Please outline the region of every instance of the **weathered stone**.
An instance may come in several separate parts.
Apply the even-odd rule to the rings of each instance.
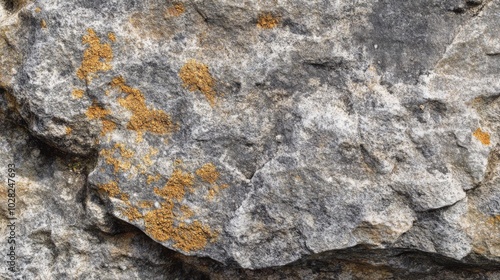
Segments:
[[[334,257],[348,261],[369,256],[383,256],[386,262],[398,262],[386,273],[395,274],[395,266],[404,266],[404,260],[387,256],[393,252],[410,252],[419,256],[432,256],[450,265],[463,264],[476,268],[500,266],[500,189],[497,182],[499,127],[497,123],[500,73],[499,1],[432,0],[412,1],[277,1],[273,2],[204,0],[186,2],[160,1],[47,1],[41,2],[6,2],[0,10],[0,49],[4,54],[0,60],[0,87],[4,93],[3,115],[26,127],[28,132],[45,143],[47,149],[84,159],[89,165],[73,185],[69,171],[54,163],[41,171],[55,174],[29,179],[44,186],[57,181],[57,170],[66,181],[57,189],[83,188],[82,200],[90,204],[75,216],[60,214],[63,225],[73,218],[111,233],[109,214],[132,225],[163,246],[189,256],[207,257],[222,263],[252,269],[282,266],[298,261],[352,253],[352,258]],[[92,204],[92,195],[99,196],[105,206]],[[33,172],[35,163],[24,172]],[[77,243],[64,250],[79,248]]]

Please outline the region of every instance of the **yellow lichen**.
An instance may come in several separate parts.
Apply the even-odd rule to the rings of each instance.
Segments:
[[[85,114],[90,119],[100,119],[110,114],[110,111],[101,107],[96,103],[94,102],[87,110]]]
[[[214,184],[217,180],[219,178],[220,174],[216,169],[215,165],[212,163],[207,163],[197,170],[196,173],[201,179],[211,184]]]
[[[108,149],[103,149],[100,151],[100,155],[105,159],[106,163],[113,166],[114,167],[114,171],[115,173],[120,171],[121,170],[125,171],[131,168],[131,162],[129,161],[122,161],[114,157],[114,150]]]
[[[181,208],[182,215],[181,219],[188,219],[192,217],[193,215],[194,217],[194,212],[187,206],[186,205],[182,205]]]
[[[198,221],[193,221],[190,223],[186,223],[185,219],[189,219],[194,216],[194,212],[186,205],[180,205],[180,209],[176,206],[176,202],[181,202],[187,191],[193,191],[194,178],[193,174],[183,172],[179,169],[175,169],[166,184],[162,189],[155,188],[154,191],[157,195],[164,199],[160,209],[155,209],[144,214],[144,220],[146,232],[155,239],[161,242],[172,241],[174,247],[187,252],[204,248],[209,241],[213,242],[217,235],[207,226]]]
[[[102,123],[101,136],[105,136],[108,133],[116,129],[116,123],[112,121],[106,119],[102,119],[101,121]]]
[[[148,183],[146,184],[151,184],[151,183],[159,181],[161,179],[161,175],[160,174],[156,174],[155,176],[148,175],[147,178],[146,182]]]
[[[164,187],[161,189],[155,188],[154,191],[156,194],[166,199],[177,199],[179,202],[183,198],[187,190],[192,190],[193,184],[193,174],[185,173],[178,169],[174,170],[174,171]]]
[[[185,6],[181,3],[177,3],[167,9],[167,11],[169,15],[177,17],[181,15],[185,12]]]
[[[127,194],[122,192],[120,195],[120,199],[123,201],[125,201],[128,205],[130,202],[130,196]]]
[[[194,221],[193,223],[189,224],[182,223],[176,228],[175,233],[171,237],[174,242],[174,247],[182,250],[188,252],[195,250],[199,250],[204,248],[210,239],[214,237],[214,235],[211,231],[209,227],[203,225],[198,221]]]
[[[115,181],[111,181],[111,182],[104,184],[99,185],[99,190],[101,190],[105,192],[110,196],[113,197],[117,197],[121,192],[119,188],[117,183]]]
[[[84,91],[80,89],[74,89],[72,92],[73,97],[79,99],[83,97],[84,95]]]
[[[137,131],[137,133],[135,141],[136,143],[140,143],[144,140],[143,136],[143,132],[141,131]]]
[[[41,27],[45,29],[46,27],[47,29],[47,24],[45,20],[43,18],[40,23]]]
[[[271,29],[277,27],[277,26],[279,22],[279,17],[275,16],[271,13],[264,13],[260,15],[257,22],[257,26],[260,28],[267,29]]]
[[[155,239],[161,242],[168,241],[175,232],[174,227],[174,216],[173,211],[174,205],[171,201],[167,201],[162,204],[161,209],[156,209],[148,212],[144,215],[144,219],[146,232],[152,236]]]
[[[149,152],[143,157],[143,161],[145,165],[150,166],[153,164],[152,159],[151,161],[151,156],[158,154],[159,150],[154,148],[150,148]]]
[[[483,145],[490,145],[490,134],[484,131],[483,131],[479,128],[477,128],[473,134]]]
[[[228,185],[226,184],[222,184],[224,185],[215,185],[213,188],[209,189],[207,197],[209,200],[213,200],[220,191],[224,189],[228,188]]]
[[[214,89],[215,82],[212,76],[209,71],[208,66],[202,63],[198,62],[194,60],[190,60],[180,69],[179,75],[183,82],[183,86],[191,91],[199,91],[203,93],[209,102],[211,106],[215,106],[216,97],[216,93]]]
[[[101,136],[105,136],[108,133],[112,131],[116,128],[116,123],[110,120],[106,119],[106,115],[107,116],[112,112],[100,106],[94,101],[92,105],[87,109],[86,113],[85,113],[88,118],[92,120],[95,119],[101,120],[101,126],[102,124],[101,132]]]
[[[70,127],[66,127],[66,133],[67,135],[71,134],[73,129]]]
[[[138,209],[130,205],[126,208],[121,210],[121,213],[125,216],[126,216],[129,221],[135,221],[143,218],[143,216]]]
[[[130,149],[126,149],[124,144],[120,143],[116,143],[114,146],[115,149],[120,151],[121,156],[124,158],[125,158],[129,159],[133,157],[135,153],[131,150]]]
[[[40,7],[36,7],[34,10],[36,13],[40,13],[42,10]]]
[[[109,32],[108,35],[108,39],[113,42],[116,42],[116,36],[113,32]]]
[[[152,208],[154,206],[154,202],[150,201],[148,201],[142,200],[144,201],[139,201],[138,206],[142,208]]]
[[[155,239],[161,242],[172,240],[174,242],[173,246],[186,252],[203,249],[207,245],[208,241],[213,240],[216,236],[216,234],[212,232],[208,226],[202,225],[199,221],[195,221],[190,224],[181,223],[176,227],[174,223],[175,216],[173,211],[174,205],[170,200],[163,203],[161,208],[149,212],[144,215],[144,219],[146,231],[149,234]]]
[[[83,36],[82,41],[83,44],[87,44],[88,48],[84,52],[83,56],[83,60],[80,67],[77,71],[77,75],[81,80],[85,79],[89,83],[90,83],[95,74],[100,71],[104,72],[112,69],[111,60],[112,62],[113,55],[111,47],[108,43],[101,44],[100,40],[93,29],[89,28],[87,31],[87,35]]]
[[[164,134],[173,131],[175,127],[171,120],[170,116],[165,113],[164,111],[151,109],[147,108],[144,95],[142,93],[139,89],[133,88],[125,84],[125,79],[122,77],[116,77],[111,81],[111,86],[120,90],[121,92],[126,94],[126,97],[118,100],[119,104],[132,112],[132,116],[128,123],[127,128],[138,132],[147,131],[157,134]]]
[[[104,184],[99,185],[99,190],[103,191],[111,197],[120,197],[121,200],[124,201],[127,206],[124,208],[120,209],[122,214],[127,217],[129,221],[134,221],[143,218],[143,215],[139,212],[137,208],[134,207],[130,201],[129,195],[121,191],[119,187],[117,182],[111,180],[111,182]]]

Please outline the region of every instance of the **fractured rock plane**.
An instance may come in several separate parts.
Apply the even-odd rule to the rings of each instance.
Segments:
[[[340,1],[300,0],[252,1],[194,0],[190,1],[4,0],[0,2],[0,135],[2,235],[0,246],[4,259],[1,279],[500,279],[500,0],[377,0]]]

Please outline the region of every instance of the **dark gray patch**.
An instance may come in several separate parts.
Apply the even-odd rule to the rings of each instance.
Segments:
[[[283,22],[283,26],[289,28],[290,32],[295,34],[302,35],[311,35],[311,33],[307,28],[305,25],[292,21],[290,18],[286,18]]]
[[[297,160],[295,158],[287,156],[281,156],[276,159],[276,160],[280,163],[287,166],[287,168],[292,168],[296,166],[297,164]]]
[[[447,109],[446,104],[440,101],[434,100],[428,100],[426,101],[419,101],[414,103],[406,104],[405,103],[405,107],[411,112],[412,116],[416,118],[421,123],[426,123],[429,121],[436,123],[440,123],[446,117]],[[426,120],[426,114],[428,113],[430,118]]]
[[[440,0],[406,1],[390,0],[383,0],[374,4],[373,11],[369,18],[371,26],[355,26],[353,32],[356,40],[365,47],[371,59],[383,73],[389,73],[383,78],[394,83],[400,82],[415,83],[420,75],[429,70],[439,59],[454,37],[456,30],[465,17],[457,17],[449,11],[449,6],[457,6],[463,1],[459,0],[446,1]]]
[[[295,135],[295,130],[298,125],[301,121],[301,116],[293,112],[288,112],[284,109],[277,111],[275,117],[276,120],[274,130],[276,133],[276,135],[281,135],[282,139],[281,141],[283,145],[287,146],[289,149],[294,150],[297,148],[294,141]]]

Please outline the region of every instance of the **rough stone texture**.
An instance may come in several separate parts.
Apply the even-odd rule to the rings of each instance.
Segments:
[[[215,279],[299,277],[304,279],[390,277],[496,278],[500,267],[499,106],[500,78],[500,1],[429,0],[409,1],[223,1],[219,0],[169,1],[46,1],[3,1],[0,7],[0,84],[4,125],[2,159],[20,164],[21,183],[18,196],[35,210],[24,212],[22,233],[30,246],[22,248],[23,274],[44,277],[96,278],[106,263],[109,278],[211,277]]]

